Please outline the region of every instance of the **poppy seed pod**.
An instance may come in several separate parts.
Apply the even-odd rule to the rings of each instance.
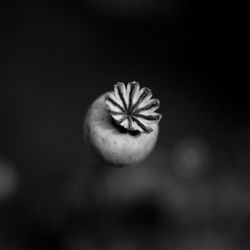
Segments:
[[[159,127],[158,123],[161,119],[162,115],[155,112],[159,107],[160,104],[158,99],[152,99],[152,93],[150,89],[146,88],[140,88],[139,83],[134,81],[127,84],[127,87],[124,83],[118,82],[114,87],[114,91],[102,95],[93,102],[88,111],[84,123],[84,133],[86,141],[90,144],[99,157],[100,157],[106,162],[114,166],[128,166],[137,164],[146,158],[153,149],[156,143],[159,131]]]

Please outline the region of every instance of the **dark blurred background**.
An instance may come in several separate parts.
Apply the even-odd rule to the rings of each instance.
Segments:
[[[0,201],[0,250],[42,250],[46,249],[61,250],[201,250],[223,250],[250,249],[250,130],[248,81],[243,77],[248,65],[242,62],[247,59],[245,45],[249,44],[248,29],[243,27],[244,21],[236,17],[235,6],[221,1],[175,0],[105,0],[45,1],[5,1],[1,2],[0,43]],[[82,126],[85,114],[91,102],[101,94],[112,89],[117,80],[126,82],[135,80],[152,89],[155,97],[161,100],[160,111],[163,115],[158,143],[153,153],[140,166],[118,169],[112,168],[98,161],[84,145]]]

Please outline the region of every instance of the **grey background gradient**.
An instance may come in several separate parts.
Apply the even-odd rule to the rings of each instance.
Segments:
[[[3,1],[1,6],[0,39],[0,113],[1,117],[0,130],[0,250],[38,249],[87,250],[99,249],[112,250],[149,249],[162,250],[166,249],[181,250],[249,249],[250,207],[249,165],[250,159],[249,93],[247,88],[245,56],[247,40],[243,17],[237,18],[233,7],[221,1],[202,2],[195,0],[160,1],[104,0],[80,1]],[[155,97],[161,100],[160,112],[164,115],[160,124],[160,136],[155,150],[141,165],[131,168],[115,169],[97,161],[84,143],[82,127],[85,114],[92,101],[101,94],[112,89],[117,80],[126,82],[135,80],[152,89]]]

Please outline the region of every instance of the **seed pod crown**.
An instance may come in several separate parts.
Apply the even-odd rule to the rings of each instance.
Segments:
[[[119,82],[114,85],[114,91],[107,93],[105,97],[106,106],[108,111],[117,125],[124,127],[127,131],[138,131],[142,133],[151,133],[153,130],[150,124],[159,122],[162,116],[161,114],[154,112],[160,107],[160,101],[157,99],[152,99],[152,92],[148,87],[141,88],[138,82],[134,81],[128,83],[126,87],[123,82]]]

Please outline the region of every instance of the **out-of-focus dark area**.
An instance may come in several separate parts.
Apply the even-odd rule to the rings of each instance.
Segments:
[[[1,4],[0,41],[0,104],[0,250],[42,250],[46,249],[61,250],[201,250],[227,250],[250,249],[250,144],[249,93],[246,87],[248,80],[240,80],[246,68],[242,62],[245,54],[244,44],[250,43],[240,29],[244,22],[239,20],[234,11],[228,9],[228,3],[217,1],[179,0],[78,0],[72,1],[5,1]],[[155,97],[160,99],[163,118],[160,124],[160,136],[154,152],[140,166],[115,169],[97,161],[84,144],[82,126],[85,114],[92,101],[104,92],[111,90],[117,81],[127,81],[135,80],[152,89]]]

